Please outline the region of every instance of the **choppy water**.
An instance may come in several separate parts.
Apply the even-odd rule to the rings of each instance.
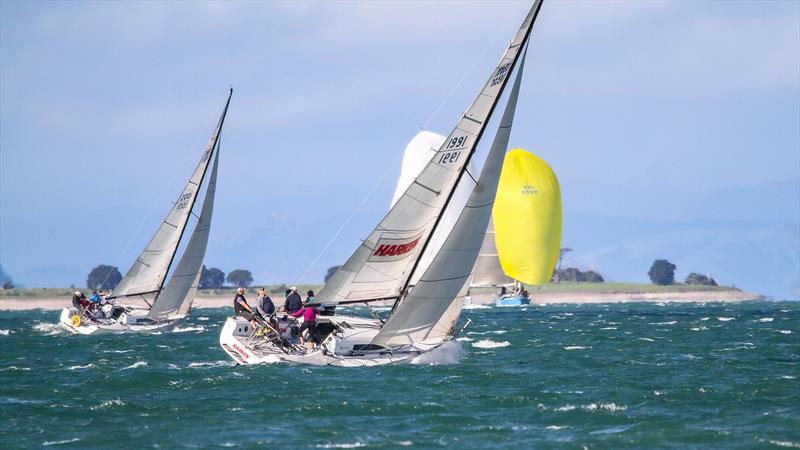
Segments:
[[[57,312],[0,312],[0,448],[113,448],[252,447],[257,446],[315,448],[396,447],[527,448],[584,446],[590,448],[653,447],[800,448],[800,302],[753,302],[740,304],[640,304],[535,306],[524,308],[480,308],[465,310],[461,321],[473,320],[460,340],[423,363],[393,367],[352,369],[277,366],[235,367],[217,345],[218,332],[228,310],[201,309],[176,332],[159,335],[68,336],[56,330]]]

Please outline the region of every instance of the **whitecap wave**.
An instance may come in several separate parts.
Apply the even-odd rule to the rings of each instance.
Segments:
[[[195,320],[202,321],[206,321],[210,320],[209,317],[201,316],[202,317],[197,317],[197,319]]]
[[[68,367],[67,370],[73,370],[86,369],[95,367],[94,364],[91,363],[86,365],[80,366],[82,365],[76,365]]]
[[[423,354],[415,358],[410,362],[413,364],[437,365],[448,364],[455,364],[459,362],[463,350],[459,342],[450,341],[443,344],[437,348],[429,352]]]
[[[491,306],[482,304],[472,304],[463,306],[464,311],[465,310],[470,310],[487,309],[491,309]]]
[[[758,319],[757,322],[771,322],[775,319],[771,317],[766,317],[764,318]]]
[[[778,330],[779,333],[784,334],[790,334],[793,333],[789,330]]]
[[[356,448],[365,447],[366,445],[365,443],[358,441],[353,443],[343,443],[335,444],[337,443],[317,444],[315,448]]]
[[[471,343],[473,347],[486,349],[506,347],[511,345],[511,343],[507,341],[496,342],[489,339],[484,339],[479,341]]]
[[[650,338],[642,337],[641,338],[637,338],[637,340],[641,340],[649,342],[654,342],[655,340]]]
[[[708,330],[708,328],[704,326],[700,326],[702,327],[691,327],[690,330],[693,331],[697,331]]]
[[[569,351],[572,350],[584,350],[592,347],[588,347],[582,346],[573,345],[571,346],[567,346],[563,347],[564,349]]]
[[[735,318],[731,317],[717,317],[717,320],[725,322],[735,320]]]
[[[800,448],[800,443],[796,443],[791,441],[784,441],[768,440],[769,443],[780,447],[793,448]]]
[[[7,336],[9,336],[12,331],[8,329],[0,329],[0,335]]]
[[[455,339],[457,340],[455,341],[464,342],[470,342],[474,340],[473,338],[467,337],[460,337]]]
[[[665,321],[667,322],[662,322],[650,323],[650,325],[673,325],[677,323],[677,321]]]
[[[191,368],[200,368],[211,367],[232,366],[236,364],[230,360],[217,360],[219,361],[207,362],[192,362],[186,367]]]
[[[545,428],[545,429],[550,430],[558,430],[562,429],[569,428],[569,426],[564,426],[550,425],[546,427]]]
[[[133,369],[146,366],[149,364],[145,361],[138,361],[133,364],[129,366],[123,368],[120,370]]]
[[[33,330],[49,335],[54,335],[61,334],[63,331],[58,324],[54,323],[48,323],[38,322],[33,325]]]
[[[617,327],[603,327],[605,328],[601,328],[598,330],[617,330]]]
[[[196,331],[204,331],[206,330],[204,326],[200,325],[196,326],[182,327],[178,326],[176,327],[171,331],[174,333],[178,333]]]
[[[8,366],[10,367],[0,369],[0,372],[7,371],[30,371],[31,369],[26,367]]]
[[[89,409],[94,410],[101,409],[116,406],[124,406],[125,404],[121,399],[117,398],[117,399],[106,401],[98,405],[92,407]]]
[[[55,441],[46,441],[41,445],[44,446],[48,446],[66,444],[80,441],[80,438],[74,438],[70,439]]]

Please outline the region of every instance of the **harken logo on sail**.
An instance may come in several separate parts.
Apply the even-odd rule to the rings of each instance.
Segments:
[[[414,249],[418,244],[420,240],[420,235],[411,240],[391,239],[380,240],[375,250],[369,259],[372,261],[390,261],[402,259]]]

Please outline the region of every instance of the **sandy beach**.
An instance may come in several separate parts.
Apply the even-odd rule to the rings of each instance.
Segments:
[[[609,293],[587,292],[550,292],[532,293],[532,304],[585,304],[639,302],[737,302],[764,299],[758,294],[735,290],[729,291],[698,291],[680,292],[634,293],[615,292]],[[31,310],[35,309],[52,310],[57,310],[70,305],[71,298],[66,296],[62,298],[0,298],[0,310]],[[193,309],[231,307],[233,295],[228,296],[197,297],[193,303]],[[480,293],[472,296],[472,304],[489,304],[495,302],[495,295],[491,293]],[[283,305],[284,297],[271,297],[277,306]],[[130,299],[124,303],[146,306],[143,302]]]

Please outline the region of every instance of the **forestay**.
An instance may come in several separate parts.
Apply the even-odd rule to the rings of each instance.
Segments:
[[[162,287],[170,266],[173,260],[193,207],[203,178],[210,162],[212,154],[216,146],[232,94],[232,89],[217,126],[199,163],[174,205],[152,238],[115,289],[114,297],[130,296],[158,292]]]
[[[397,299],[408,283],[420,254],[426,246],[432,232],[479,140],[502,92],[506,86],[509,72],[513,69],[521,49],[527,38],[536,13],[539,9],[542,0],[537,0],[508,48],[478,96],[442,145],[392,208],[347,261],[331,278],[319,294],[319,300],[323,302],[386,299]]]
[[[524,63],[523,57],[501,122],[476,186],[450,234],[428,268],[406,298],[400,303],[373,340],[372,344],[393,348],[406,345],[418,347],[435,346],[442,342],[445,336],[452,333],[459,316],[466,284],[469,280],[474,265],[490,218],[504,156],[507,147],[514,116]],[[523,27],[530,27],[540,2],[536,2]],[[518,45],[524,44],[528,36],[526,32],[513,41]],[[449,323],[442,323],[444,318],[449,319]]]

